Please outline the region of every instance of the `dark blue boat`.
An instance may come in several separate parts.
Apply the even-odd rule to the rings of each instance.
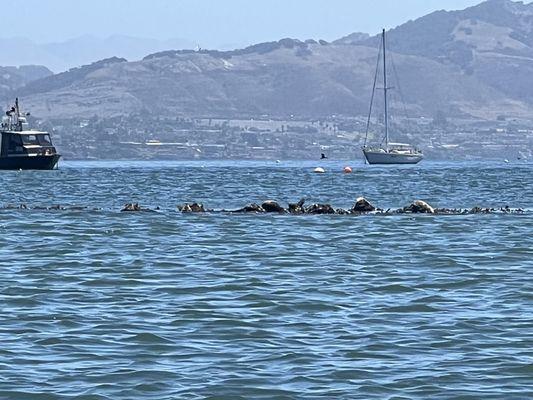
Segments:
[[[26,118],[30,114],[21,114],[17,98],[14,105],[10,110],[6,111],[6,116],[3,117],[0,129],[0,169],[24,169],[47,170],[54,169],[57,164],[60,157],[52,143],[50,136],[48,132],[38,131],[29,129],[29,125]]]

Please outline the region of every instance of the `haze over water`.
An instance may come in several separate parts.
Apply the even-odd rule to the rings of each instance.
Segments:
[[[342,174],[343,163],[325,162],[326,175],[312,174],[317,163],[227,162],[64,162],[56,172],[16,171],[0,173],[0,204],[87,206],[101,210],[0,210],[0,399],[222,399],[487,398],[523,399],[533,396],[533,313],[532,309],[533,227],[533,165],[521,163],[427,163],[403,167],[354,166],[354,174]],[[521,207],[529,210],[523,215],[401,216],[325,216],[180,214],[175,205],[199,200],[210,208],[238,208],[248,203],[274,199],[286,204],[305,197],[308,203],[321,202],[348,208],[360,194],[382,208],[398,208],[420,198],[437,207]],[[161,210],[157,213],[119,213],[126,201]]]

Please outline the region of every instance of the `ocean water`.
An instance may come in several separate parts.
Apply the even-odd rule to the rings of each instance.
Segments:
[[[423,163],[417,166],[353,166],[355,172],[345,176],[340,162],[325,162],[326,175],[312,174],[318,163],[282,162],[63,162],[58,171],[1,171],[0,203],[42,207],[56,205],[90,207],[70,210],[0,209],[0,399],[450,399],[532,399],[533,395],[533,164],[471,163]],[[180,214],[175,205],[196,200],[211,208],[235,208],[262,200],[325,202],[348,208],[361,194],[382,208],[399,208],[418,198],[438,207],[522,207],[528,211],[522,215],[429,216],[425,215],[367,216],[325,216]],[[160,210],[156,213],[120,213],[127,201]]]

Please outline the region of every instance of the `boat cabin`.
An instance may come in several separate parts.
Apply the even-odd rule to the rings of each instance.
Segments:
[[[8,156],[27,155],[31,156],[38,155],[51,155],[56,153],[56,149],[52,144],[50,136],[47,132],[33,131],[2,131],[0,139],[0,154],[3,156]]]

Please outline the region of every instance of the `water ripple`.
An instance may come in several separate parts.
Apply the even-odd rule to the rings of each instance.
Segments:
[[[352,175],[341,174],[341,164],[330,163],[324,176],[313,175],[308,164],[208,163],[206,169],[195,163],[72,163],[55,172],[5,172],[0,177],[3,188],[0,203],[91,205],[104,210],[50,211],[7,210],[0,212],[0,398],[12,399],[272,399],[530,398],[533,392],[533,277],[533,219],[531,215],[401,216],[392,218],[321,216],[277,216],[183,215],[175,211],[175,204],[203,200],[209,207],[230,208],[269,198],[293,202],[301,197],[349,208],[355,197],[363,194],[382,206],[400,207],[417,197],[445,207],[498,206],[531,207],[533,200],[532,166],[524,165],[512,167],[493,164],[427,164],[413,168],[360,168]],[[127,201],[163,208],[160,214],[123,214],[116,212]]]

